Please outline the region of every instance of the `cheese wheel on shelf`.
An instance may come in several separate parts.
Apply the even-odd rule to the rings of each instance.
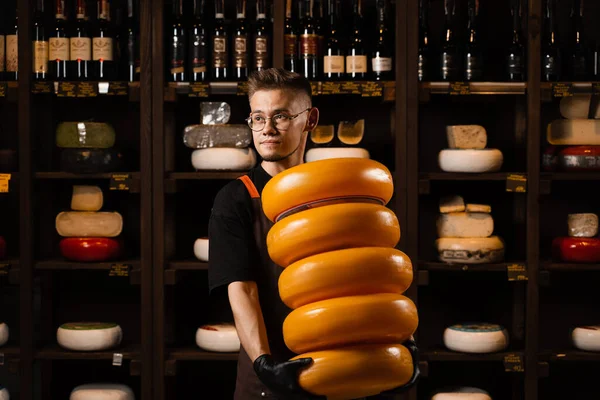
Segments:
[[[598,352],[600,351],[600,325],[593,326],[582,326],[575,328],[572,332],[572,337],[573,345],[580,350]]]
[[[448,144],[450,149],[484,149],[487,144],[487,133],[484,127],[479,125],[457,125],[453,126],[447,126],[446,128]]]
[[[121,256],[122,252],[122,241],[110,238],[91,237],[83,238],[69,237],[61,239],[59,244],[61,255],[68,260],[80,262],[101,262],[115,259]]]
[[[111,383],[94,383],[90,384],[85,384],[75,387],[71,392],[69,400],[135,400],[135,396],[133,390],[127,385]]]
[[[600,170],[600,146],[570,146],[564,148],[559,151],[556,157],[557,159],[557,165],[564,171],[596,171]]]
[[[0,400],[10,400],[10,395],[8,389],[0,385]]]
[[[263,210],[268,219],[275,222],[287,213],[297,212],[308,208],[346,201],[350,198],[371,199],[383,205],[389,202],[393,194],[393,176],[386,166],[374,160],[341,158],[317,161],[301,164],[275,175],[266,185],[261,194]]]
[[[294,360],[306,357],[312,358],[313,362],[307,367],[300,369],[298,380],[301,387],[312,394],[327,396],[327,400],[345,400],[376,395],[382,392],[407,384],[413,376],[414,370],[412,357],[408,349],[400,344],[364,344],[301,354],[290,360]]]
[[[592,213],[580,213],[576,214],[568,214],[568,232],[570,237],[579,237],[590,238],[596,236],[598,233],[598,227],[599,223],[598,216]]]
[[[121,214],[117,212],[96,212],[74,211],[66,211],[58,214],[56,218],[55,224],[57,232],[60,236],[67,237],[116,237],[122,232],[123,220]]]
[[[85,174],[113,172],[125,169],[124,155],[118,150],[114,148],[105,149],[91,148],[66,148],[61,151],[60,167],[62,171],[73,173],[78,173]]]
[[[383,293],[342,297],[319,301],[302,306],[292,311],[285,319],[283,325],[283,335],[286,346],[293,352],[298,354],[363,343],[402,343],[411,337],[418,325],[418,317],[415,304],[407,297],[399,294]]]
[[[434,394],[431,400],[492,400],[488,392],[478,388],[472,387],[453,387],[451,388],[445,388],[438,391]]]
[[[446,172],[480,173],[487,172],[495,172],[501,169],[503,162],[503,155],[501,151],[497,149],[478,149],[474,150],[464,149],[445,149],[440,151],[438,158],[438,162],[440,169]]]
[[[109,148],[113,147],[115,143],[116,135],[114,128],[109,123],[95,122],[62,122],[57,126],[56,133],[56,145],[60,148]]]
[[[2,236],[0,236],[0,260],[6,258],[7,254],[7,244],[5,238]]]
[[[600,238],[567,237],[558,237],[553,240],[552,244],[553,254],[555,258],[565,262],[582,263],[600,263]]]
[[[361,247],[321,253],[301,259],[285,268],[279,277],[278,286],[281,299],[289,308],[294,309],[318,301],[339,297],[380,293],[395,293],[400,294],[406,291],[412,282],[413,278],[412,263],[406,254],[394,248],[372,247]]]
[[[492,235],[494,228],[494,224],[492,216],[487,213],[456,212],[458,213],[447,213],[439,214],[436,225],[438,238],[484,238]]]
[[[201,261],[208,262],[209,260],[209,239],[206,237],[202,238],[198,238],[194,243],[194,254],[197,259]]]
[[[438,253],[439,260],[450,264],[456,263],[465,264],[480,264],[501,262],[504,258],[505,249],[503,240],[497,236],[492,236],[485,238],[443,238],[437,239],[435,243]]]
[[[199,347],[204,350],[218,352],[236,352],[240,351],[240,343],[236,328],[233,324],[226,323],[224,324],[209,324],[201,326],[196,333],[196,342]]]
[[[559,106],[561,117],[568,119],[586,119],[588,118],[592,94],[575,94],[577,95],[562,97]],[[600,105],[597,105],[594,115],[594,118],[600,118]]]
[[[270,257],[277,264],[284,268],[301,259],[317,254],[330,251],[356,247],[395,247],[400,239],[400,228],[398,220],[394,213],[384,206],[364,203],[350,203],[329,205],[306,210],[289,216],[275,223],[267,234],[267,246]]]
[[[99,211],[103,205],[103,193],[99,186],[81,185],[74,185],[73,188],[71,204],[71,209],[77,211]]]
[[[244,171],[252,169],[255,165],[257,161],[256,151],[252,148],[206,148],[204,149],[198,149],[193,151],[191,157],[192,166],[197,170],[217,170]]]
[[[118,324],[112,323],[90,322],[77,322],[75,323],[67,323],[60,326],[57,331],[57,340],[59,345],[65,349],[79,351],[99,351],[109,349],[117,346],[121,343],[122,337],[122,329]]]
[[[558,158],[557,154],[559,149],[557,146],[552,145],[547,147],[544,151],[542,155],[542,168],[544,171],[551,172],[556,170],[558,165]]]
[[[465,204],[464,199],[460,196],[454,195],[449,196],[445,196],[441,197],[439,203],[439,207],[440,213],[450,213],[461,212],[465,211]]]
[[[559,119],[550,123],[547,128],[547,140],[550,144],[559,145],[600,145],[600,120],[582,119],[574,119],[570,120],[564,119]]]
[[[340,158],[360,158],[369,159],[370,157],[369,151],[363,148],[353,147],[316,147],[308,150],[305,155],[305,160],[307,163],[322,160]]]
[[[0,326],[0,347],[4,345],[8,342],[9,336],[9,332],[10,332],[9,328],[7,324],[1,321]]]
[[[479,204],[466,204],[466,212],[477,213],[491,213],[491,206],[487,205]]]
[[[470,353],[491,353],[500,351],[506,349],[509,343],[509,338],[507,330],[501,326],[496,324],[480,323],[469,323],[465,324],[458,324],[447,327],[444,332],[443,337],[444,344],[448,349],[459,352]]]

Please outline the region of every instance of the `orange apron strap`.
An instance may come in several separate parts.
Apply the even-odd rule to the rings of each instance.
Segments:
[[[247,189],[252,199],[253,198],[260,198],[260,196],[254,184],[250,178],[246,175],[236,178],[239,179],[243,182]]]

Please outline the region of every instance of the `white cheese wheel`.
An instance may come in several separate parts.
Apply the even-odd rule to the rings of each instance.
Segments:
[[[454,388],[445,388],[438,391],[430,400],[492,400],[492,399],[488,392],[478,388],[472,387],[458,387]]]
[[[256,151],[252,148],[206,148],[193,150],[191,157],[192,166],[197,170],[220,170],[243,171],[249,170],[254,167],[257,161]]]
[[[446,126],[448,144],[450,149],[484,149],[487,144],[487,134],[485,128],[479,125],[457,125],[453,126]]]
[[[509,343],[509,338],[507,330],[500,325],[485,323],[467,323],[465,324],[458,324],[447,327],[444,332],[443,337],[444,345],[449,349],[453,351],[468,353],[491,353],[500,351],[506,349]]]
[[[597,352],[600,351],[600,324],[595,326],[584,326],[578,327],[573,330],[572,335],[573,345],[580,350]]]
[[[445,213],[439,214],[436,225],[438,237],[443,238],[483,238],[492,236],[494,228],[494,223],[491,214],[485,213],[458,212],[454,213]]]
[[[481,213],[491,213],[491,207],[490,205],[476,204],[466,204],[466,211],[476,213],[474,212]]]
[[[547,126],[547,140],[550,144],[557,145],[600,145],[600,120],[584,119],[562,119],[554,121]]]
[[[323,147],[319,148],[311,148],[306,152],[305,157],[306,162],[318,161],[319,160],[335,158],[364,158],[369,159],[370,157],[369,151],[363,148],[353,147]]]
[[[209,259],[209,242],[208,238],[200,238],[195,241],[194,246],[194,254],[198,260],[207,262]]]
[[[80,185],[74,185],[73,190],[71,204],[71,209],[77,211],[99,211],[103,205],[103,193],[100,187],[96,186]]]
[[[10,400],[10,395],[8,389],[0,385],[0,400]]]
[[[440,198],[439,205],[440,212],[443,213],[461,212],[465,211],[465,205],[464,200],[461,196],[455,195],[449,196],[444,196]]]
[[[66,323],[59,327],[57,331],[57,340],[59,345],[68,350],[85,351],[99,351],[109,349],[117,346],[121,343],[122,337],[122,330],[120,326],[114,323],[89,322]]]
[[[105,383],[94,383],[92,384],[86,384],[75,387],[70,394],[69,400],[135,400],[135,396],[133,391],[129,386],[121,384]]]
[[[122,232],[123,222],[122,216],[117,212],[96,212],[74,211],[61,212],[57,215],[55,223],[56,229],[59,235],[65,237],[116,237]]]
[[[459,172],[472,173],[495,172],[501,169],[503,162],[503,156],[501,151],[497,149],[479,149],[475,150],[465,149],[445,149],[439,152],[438,160],[439,168],[446,172]]]
[[[7,324],[5,323],[0,323],[0,347],[4,345],[8,342],[9,336],[9,328]]]
[[[199,347],[204,350],[218,352],[238,352],[240,349],[240,343],[236,328],[233,324],[229,324],[210,324],[201,326],[197,331],[196,336],[196,342]]]
[[[596,236],[598,233],[599,221],[597,215],[592,213],[580,213],[576,214],[568,214],[568,232],[569,236],[574,237],[583,237],[590,238]]]
[[[497,235],[485,238],[438,238],[435,243],[440,261],[452,264],[477,264],[494,263],[502,261],[504,257],[504,243]]]
[[[560,112],[562,117],[569,119],[587,119],[588,117],[591,99],[592,95],[582,94],[577,94],[577,95],[562,97],[560,101]],[[596,107],[594,118],[600,118],[600,104]]]

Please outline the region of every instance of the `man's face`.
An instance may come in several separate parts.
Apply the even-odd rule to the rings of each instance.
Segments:
[[[255,148],[262,158],[266,161],[280,161],[295,153],[304,143],[306,139],[305,129],[310,111],[302,112],[310,107],[308,96],[290,91],[274,90],[259,90],[250,98],[251,116],[254,121],[261,120],[265,122],[264,128],[259,131],[252,131]],[[287,123],[288,127],[284,130],[275,127],[273,119],[264,120],[278,114],[286,116],[293,116],[301,112],[299,116],[289,121],[282,120],[276,122],[280,124]]]

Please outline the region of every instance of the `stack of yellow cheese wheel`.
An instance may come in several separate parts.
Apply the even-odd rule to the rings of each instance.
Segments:
[[[314,362],[299,374],[299,383],[304,389],[314,394],[327,396],[329,400],[367,397],[409,383],[414,371],[411,353],[401,344],[411,337],[418,325],[418,314],[414,303],[403,294],[413,281],[412,263],[406,254],[394,248],[400,240],[400,226],[395,214],[386,207],[393,194],[393,181],[390,171],[382,164],[370,159],[338,158],[305,163],[278,174],[269,181],[262,192],[263,212],[274,224],[266,237],[270,258],[284,269],[279,279],[279,293],[282,300],[292,311],[282,325],[285,344],[298,358],[311,357]]]

